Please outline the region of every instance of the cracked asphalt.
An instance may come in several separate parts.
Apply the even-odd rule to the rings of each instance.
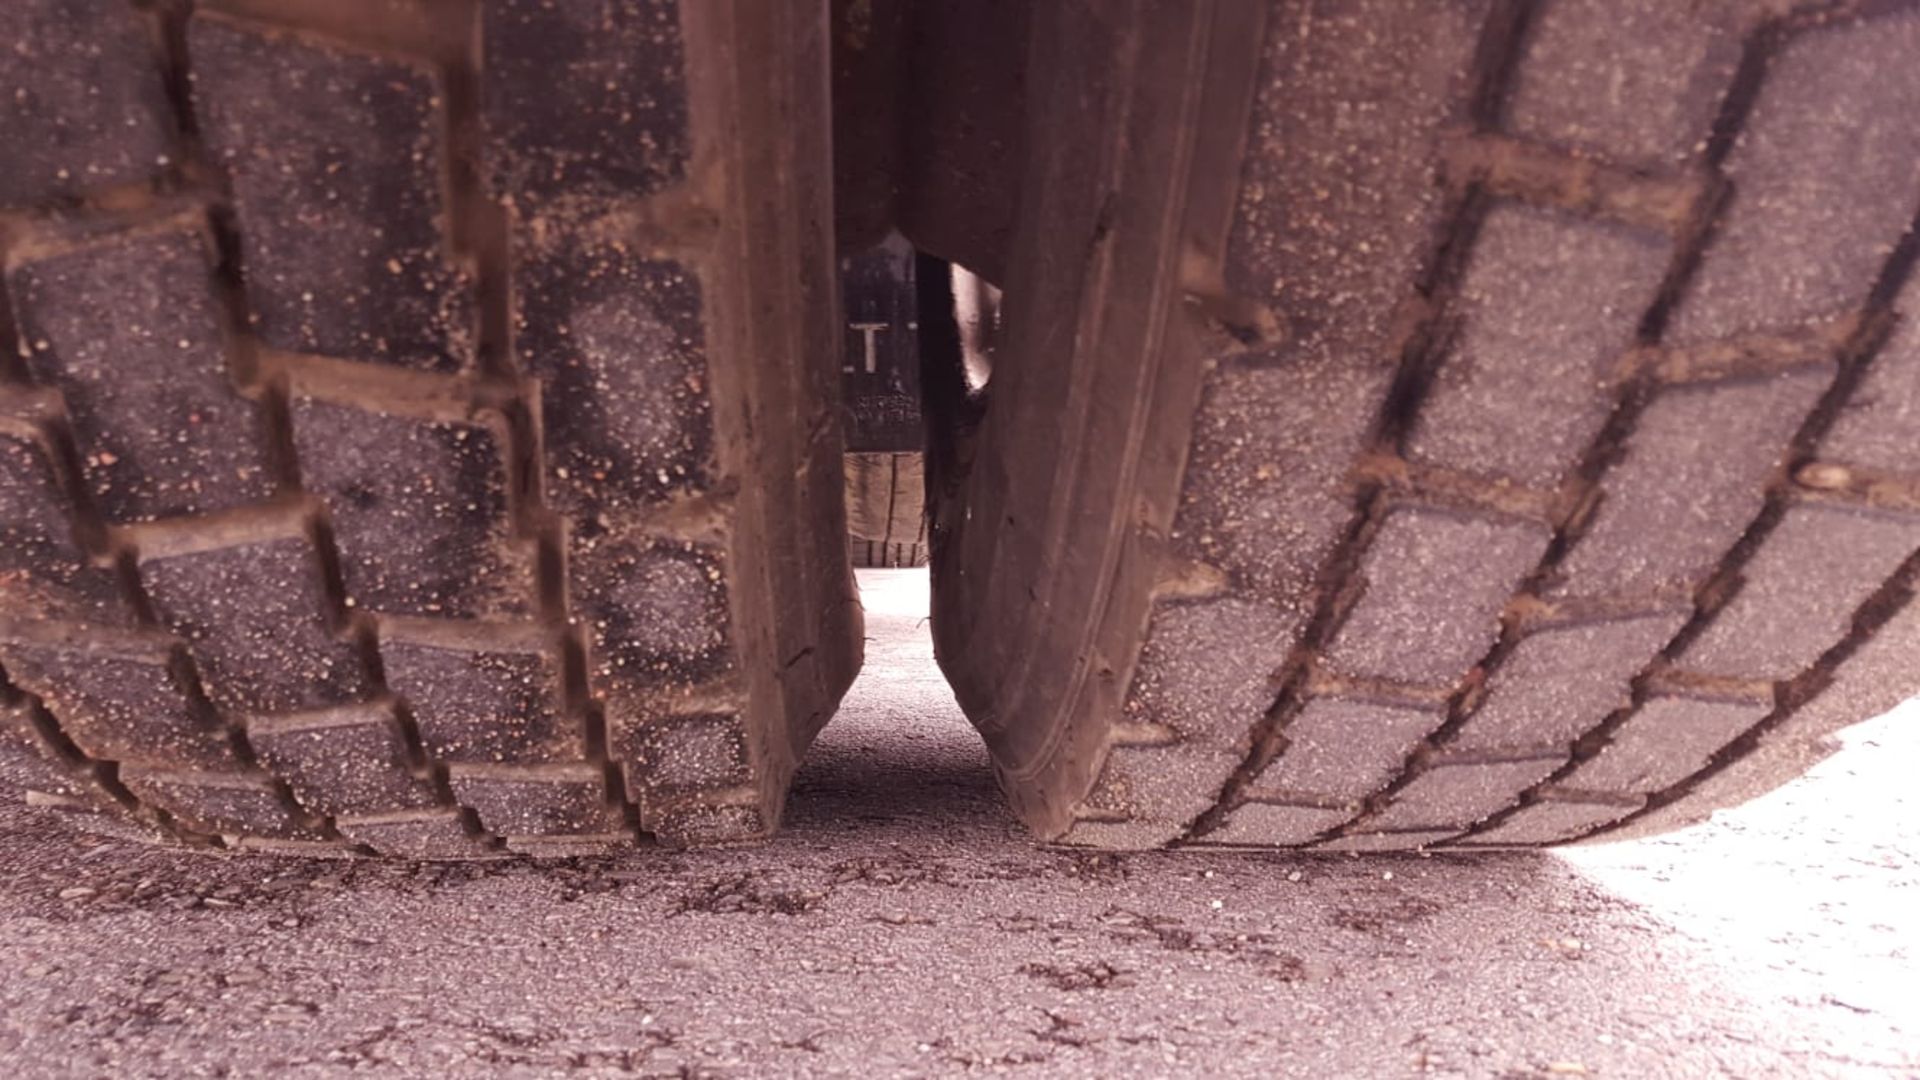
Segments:
[[[862,572],[869,613],[869,668],[800,774],[783,836],[764,848],[530,863],[399,866],[172,853],[70,832],[10,809],[0,823],[0,1064],[10,1076],[396,1075],[912,1076],[1002,1072],[1039,1076],[1920,1076],[1920,820],[1910,778],[1920,754],[1920,715],[1912,706],[1853,729],[1845,748],[1802,781],[1684,834],[1555,854],[1359,858],[1197,852],[1112,856],[1036,848],[1005,818],[982,752],[933,668],[924,625],[924,571]]]

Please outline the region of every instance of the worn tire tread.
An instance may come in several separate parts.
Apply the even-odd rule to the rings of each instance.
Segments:
[[[448,5],[211,0],[195,5],[29,0],[0,15],[18,49],[0,75],[33,91],[35,111],[8,118],[22,161],[0,190],[5,313],[0,319],[0,713],[4,793],[186,843],[320,855],[469,858],[600,853],[644,842],[730,842],[771,833],[795,762],[859,666],[859,621],[841,539],[830,252],[797,229],[828,218],[826,110],[790,115],[825,72],[825,9],[580,0],[560,6],[505,0]],[[775,360],[735,328],[748,310],[799,352]],[[796,178],[771,199],[741,181],[765,168]]]

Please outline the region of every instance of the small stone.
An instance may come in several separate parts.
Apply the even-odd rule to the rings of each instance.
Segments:
[[[62,900],[76,900],[96,895],[97,890],[91,887],[83,886],[75,886],[60,890],[57,897]]]
[[[1796,480],[1804,487],[1822,490],[1843,490],[1850,485],[1852,477],[1851,471],[1843,465],[1816,462],[1802,467],[1796,474]]]

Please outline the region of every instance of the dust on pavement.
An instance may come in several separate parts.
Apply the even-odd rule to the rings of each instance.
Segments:
[[[764,848],[574,860],[414,866],[181,854],[71,833],[13,810],[0,817],[0,1061],[13,1076],[414,1075],[910,1076],[999,1071],[1035,1076],[1210,1076],[1464,1074],[1474,1076],[1920,1075],[1920,819],[1904,775],[1920,757],[1920,722],[1901,712],[1854,730],[1850,746],[1807,780],[1686,834],[1551,855],[1332,857],[1222,853],[1107,855],[1035,848],[1004,815],[983,754],[929,661],[923,570],[862,574],[869,607],[869,669],[802,771],[782,837]]]

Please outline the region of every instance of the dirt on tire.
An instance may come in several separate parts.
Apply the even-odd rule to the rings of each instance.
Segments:
[[[1911,318],[1920,102],[1920,11],[1907,3],[1360,3],[1220,3],[1121,13],[1091,2],[1037,8],[1023,81],[1001,95],[1024,103],[1022,184],[1006,251],[941,251],[942,228],[911,235],[936,253],[1003,266],[1007,325],[985,414],[931,479],[937,651],[1021,816],[1045,838],[1099,846],[1223,844],[1354,850],[1547,844],[1675,827],[1780,784],[1825,754],[1826,736],[1919,690],[1920,612],[1911,602],[1920,546],[1920,334]]]
[[[235,0],[135,5],[106,0],[23,0],[0,11],[8,166],[0,180],[6,311],[0,329],[0,772],[7,794],[159,840],[312,854],[451,858],[600,852],[641,842],[697,843],[757,838],[774,829],[794,764],[854,676],[862,646],[839,487],[838,314],[834,312],[826,23],[801,7],[491,1],[466,6]]]

